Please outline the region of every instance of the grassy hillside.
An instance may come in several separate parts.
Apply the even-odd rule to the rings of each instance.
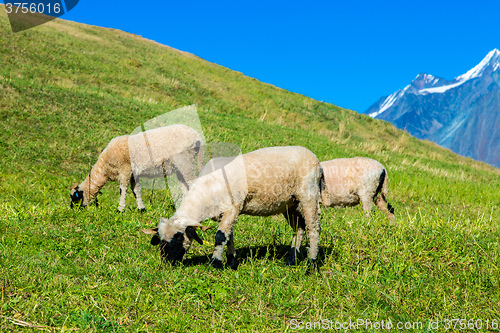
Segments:
[[[500,273],[499,268],[500,170],[456,155],[429,142],[417,140],[389,124],[261,82],[199,58],[128,33],[59,20],[12,35],[4,9],[0,6],[0,204],[0,330],[18,330],[24,324],[33,330],[68,331],[284,331],[291,328],[291,320],[314,321],[325,319],[341,322],[363,318],[373,321],[410,322],[459,318],[500,321]],[[237,272],[213,270],[208,264],[216,228],[203,233],[209,244],[193,246],[182,267],[173,268],[161,262],[157,251],[138,230],[157,224],[160,216],[172,216],[175,207],[166,191],[143,190],[143,197],[149,212],[140,215],[130,194],[126,213],[115,213],[118,202],[118,185],[111,183],[104,187],[99,209],[70,210],[68,185],[82,180],[112,137],[129,133],[147,120],[171,110],[196,103],[207,141],[235,142],[246,152],[273,145],[302,145],[316,153],[320,160],[361,155],[375,158],[386,166],[390,177],[390,203],[395,207],[398,225],[391,225],[378,210],[365,220],[359,207],[322,211],[321,274],[306,277],[304,263],[295,268],[285,266],[282,260],[293,234],[282,218],[240,217],[235,232],[235,243],[242,262]]]

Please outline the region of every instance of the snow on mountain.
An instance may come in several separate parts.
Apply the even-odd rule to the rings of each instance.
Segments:
[[[461,85],[469,80],[480,77],[484,74],[487,69],[490,68],[494,71],[500,68],[500,52],[497,48],[488,53],[486,57],[477,65],[473,68],[464,74],[459,76],[453,80],[451,84],[445,86],[435,87],[436,88],[423,89],[418,92],[419,94],[432,93],[442,93],[450,89],[457,87]]]
[[[392,106],[397,99],[397,98],[402,96],[408,87],[407,87],[403,90],[399,90],[396,92],[387,97],[380,107],[381,108],[377,111],[369,114],[370,117],[374,118]]]
[[[419,91],[418,90],[418,94],[435,93],[443,93],[448,90],[456,87],[464,83],[465,81],[461,82],[459,82],[452,84],[451,84],[444,86],[435,87],[433,88],[423,89]]]
[[[415,87],[418,90],[426,88],[428,88],[443,84],[443,81],[447,83],[447,81],[441,78],[439,78],[429,74],[422,73],[418,75],[417,75],[413,81],[412,80],[411,86]]]
[[[478,78],[482,76],[486,73],[490,73],[500,69],[500,51],[495,48],[494,50],[490,51],[480,63],[465,73],[450,81],[428,74],[422,73],[416,76],[412,83],[401,90],[399,90],[387,97],[380,107],[375,110],[369,109],[366,113],[373,118],[377,117],[394,105],[397,100],[405,95],[405,93],[420,95],[425,95],[429,94],[442,93],[462,85],[470,80]]]
[[[417,138],[431,140],[459,154],[487,162],[500,168],[500,91],[500,52],[497,48],[487,54],[481,62],[465,73],[450,81],[428,74],[422,73],[416,76],[410,84],[388,96],[380,99],[364,112],[371,117],[388,121],[400,129],[404,129]]]
[[[500,51],[495,48],[494,50],[490,51],[484,59],[476,66],[464,74],[456,78],[457,81],[464,82],[471,79],[482,76],[485,71],[488,67],[493,67],[493,72],[500,67]]]

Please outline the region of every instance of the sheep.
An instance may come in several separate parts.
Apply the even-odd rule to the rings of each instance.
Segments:
[[[212,266],[219,269],[223,268],[222,257],[224,247],[227,243],[227,265],[234,270],[239,266],[234,246],[233,228],[238,216],[242,214],[260,216],[283,214],[295,233],[286,261],[287,265],[295,265],[296,255],[299,251],[304,233],[307,227],[310,245],[308,250],[309,262],[306,274],[317,268],[318,245],[320,236],[319,207],[319,194],[321,173],[319,161],[315,155],[306,148],[297,146],[263,148],[234,158],[219,158],[210,161],[201,172],[201,176],[195,181],[171,219],[161,218],[157,228],[149,229],[142,229],[143,233],[154,235],[151,240],[151,245],[160,245],[162,256],[175,266],[181,260],[191,245],[193,239],[203,245],[202,239],[196,234],[196,228],[207,229],[199,223],[208,218],[221,219],[215,238],[215,247],[211,262]]]
[[[127,188],[129,184],[136,199],[138,211],[145,212],[145,207],[141,197],[139,177],[164,177],[175,173],[179,180],[183,193],[186,193],[190,185],[196,178],[196,172],[200,171],[203,165],[204,152],[200,134],[192,128],[185,125],[178,124],[154,129],[132,135],[126,135],[117,137],[111,140],[108,145],[100,155],[97,162],[93,167],[90,173],[81,184],[74,183],[71,189],[71,208],[76,203],[80,202],[82,206],[87,206],[95,200],[97,206],[97,195],[102,187],[109,181],[118,181],[120,185],[120,199],[118,209],[121,213],[125,208]]]
[[[327,207],[348,207],[357,206],[360,202],[367,218],[368,217],[374,201],[380,210],[387,213],[389,220],[394,220],[394,208],[385,200],[388,193],[388,184],[389,178],[383,165],[377,161],[369,158],[361,157],[343,158],[324,161],[320,163],[324,173],[324,178],[325,182],[322,186],[321,195],[320,195],[323,206]]]

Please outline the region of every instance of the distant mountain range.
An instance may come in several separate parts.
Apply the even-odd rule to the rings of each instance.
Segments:
[[[427,74],[419,74],[408,86],[388,96],[381,98],[364,113],[371,117],[388,121],[400,129],[404,129],[417,138],[430,140],[461,155],[486,162],[500,169],[500,53],[499,49],[494,49],[474,68],[450,81]]]

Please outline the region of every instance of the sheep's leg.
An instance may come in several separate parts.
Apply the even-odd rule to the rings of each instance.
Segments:
[[[128,182],[120,182],[120,199],[118,209],[119,212],[123,212],[125,210],[126,204],[126,194],[128,186]]]
[[[372,196],[361,194],[360,197],[362,208],[365,214],[365,217],[368,218],[370,213],[371,212],[373,203],[371,199],[369,199],[373,197]]]
[[[144,212],[146,211],[145,206],[142,200],[140,184],[139,179],[136,180],[132,175],[130,182],[130,186],[131,188],[137,203],[137,207],[140,212]]]
[[[213,267],[221,269],[223,268],[222,259],[223,250],[225,245],[231,240],[232,246],[231,244],[232,249],[228,247],[229,253],[233,254],[233,262],[234,260],[234,243],[232,239],[233,226],[237,218],[238,214],[236,209],[231,209],[230,211],[226,211],[223,215],[221,223],[219,225],[218,230],[215,237],[215,247],[211,262]]]
[[[321,231],[319,216],[320,207],[317,203],[312,200],[305,203],[301,202],[300,205],[300,211],[302,212],[308,232],[309,242],[308,257],[309,255],[309,265],[307,269],[306,274],[310,274],[312,270],[319,270],[319,267],[317,263],[317,259],[319,251],[319,247],[320,229]]]
[[[227,261],[227,265],[232,269],[236,271],[239,263],[236,254],[234,245],[233,232],[229,235],[229,239],[227,243],[227,255],[226,257]]]
[[[389,220],[394,221],[395,217],[394,215],[394,211],[393,207],[389,204],[388,203],[385,197],[382,193],[380,193],[375,202],[377,206],[382,212],[386,213],[389,219]]]
[[[294,209],[292,209],[284,213],[285,218],[287,219],[292,228],[295,233],[293,237],[291,247],[287,255],[285,262],[288,265],[295,265],[297,262],[296,254],[300,252],[300,247],[303,237],[305,230],[305,221],[301,214]]]

